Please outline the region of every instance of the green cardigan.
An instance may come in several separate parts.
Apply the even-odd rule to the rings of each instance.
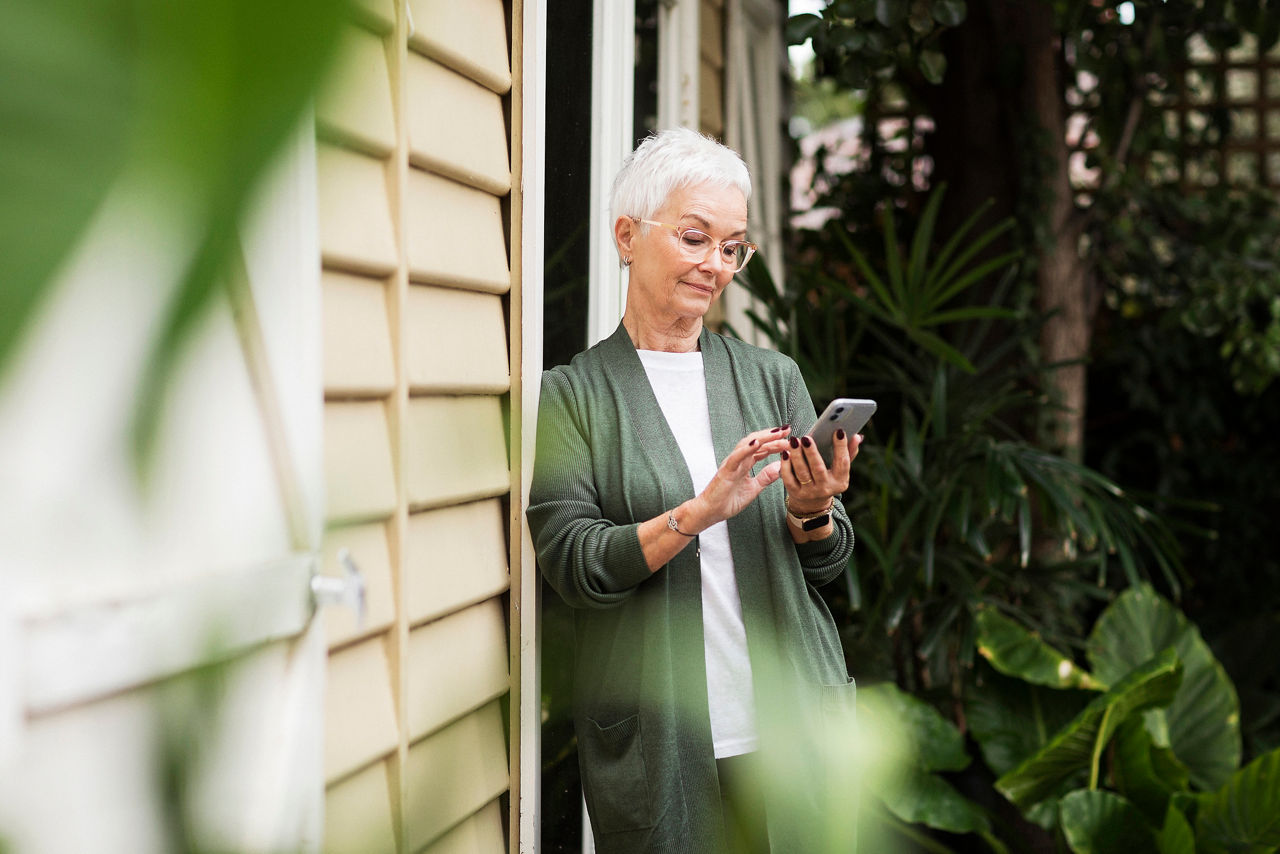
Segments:
[[[638,525],[695,496],[689,473],[627,332],[620,326],[611,337],[543,375],[534,472],[527,514],[543,575],[575,612],[574,714],[584,791],[598,848],[602,852],[723,852],[723,828],[707,704],[699,557],[689,546],[651,575],[638,542]],[[821,542],[794,544],[785,523],[784,487],[778,481],[728,524],[755,683],[763,751],[769,751],[775,725],[819,727],[822,707],[853,702],[836,625],[815,588],[837,578],[850,560],[855,538],[841,502],[834,503],[834,534]],[[747,432],[791,424],[793,436],[805,433],[815,420],[814,408],[797,365],[785,356],[705,331],[700,336],[715,451],[721,461]],[[799,808],[814,801],[799,792],[766,808],[774,852],[801,851],[803,831],[814,819]],[[777,703],[760,703],[766,697],[782,700],[781,716],[770,714]]]

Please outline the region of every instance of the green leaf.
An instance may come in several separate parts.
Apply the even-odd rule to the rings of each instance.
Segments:
[[[1167,808],[1163,825],[1157,837],[1157,847],[1159,854],[1196,854],[1196,841],[1191,827],[1183,813],[1171,802]]]
[[[901,25],[905,20],[909,10],[909,0],[876,0],[875,7],[875,19],[886,28],[894,28]]]
[[[946,56],[941,51],[927,50],[922,50],[919,55],[918,62],[918,68],[927,81],[935,85],[940,84],[944,78],[947,66]]]
[[[1080,688],[1100,691],[1104,686],[1064,655],[1046,643],[1038,636],[989,606],[977,610],[976,619],[979,628],[978,651],[1000,672],[1032,683],[1055,688]]]
[[[979,806],[961,795],[948,783],[936,775],[912,767],[906,771],[899,787],[891,787],[883,792],[881,799],[887,809],[904,822],[923,824],[929,827],[953,833],[987,832],[991,827],[988,818]]]
[[[952,27],[957,26],[963,22],[967,13],[967,6],[965,0],[934,0],[932,7],[934,19],[944,26]]]
[[[1158,744],[1167,745],[1190,771],[1192,784],[1207,791],[1221,786],[1239,765],[1241,754],[1238,701],[1233,684],[1192,622],[1145,584],[1123,593],[1099,618],[1089,637],[1088,653],[1095,676],[1105,682],[1115,681],[1155,652],[1172,647],[1185,668],[1182,685],[1169,707],[1147,714],[1147,725]]]
[[[1154,824],[1162,821],[1165,816],[1172,794],[1187,790],[1189,783],[1188,771],[1167,749],[1156,746],[1141,719],[1136,717],[1125,722],[1117,734],[1112,764],[1112,777],[1117,790],[1141,809]]]
[[[130,130],[137,112],[137,65],[131,42],[130,2],[123,0],[84,0],[73,4],[36,2],[6,4],[0,35],[0,205],[0,370],[47,290],[57,265],[67,256],[123,166]]]
[[[811,38],[813,34],[822,24],[822,17],[808,12],[790,17],[786,24],[786,37],[788,45],[799,45]]]
[[[980,808],[962,796],[945,781],[931,772],[961,770],[971,762],[960,731],[927,703],[899,689],[890,682],[859,689],[859,720],[873,732],[898,732],[908,752],[900,761],[904,773],[898,785],[885,787],[877,792],[884,804],[896,816],[907,823],[919,823],[956,833],[985,832],[990,828],[987,817]]]
[[[955,726],[927,703],[899,689],[890,682],[859,688],[859,704],[873,720],[890,721],[903,733],[912,749],[913,763],[923,771],[955,771],[965,769],[971,760],[965,748],[963,736]]]
[[[1265,754],[1234,773],[1220,789],[1212,794],[1199,796],[1195,822],[1197,839],[1229,851],[1274,851],[1280,844],[1280,748]]]
[[[1069,724],[1057,733],[1045,747],[996,781],[996,788],[1017,806],[1024,809],[1047,797],[1065,780],[1082,769],[1092,769],[1092,778],[1096,780],[1102,750],[1120,725],[1133,713],[1168,703],[1172,698],[1181,680],[1182,670],[1174,651],[1168,650],[1133,672],[1103,695],[1095,699]]]
[[[1152,850],[1154,843],[1153,831],[1141,813],[1132,803],[1112,792],[1100,790],[1077,790],[1063,797],[1060,804],[1061,825],[1069,846],[1075,854],[1133,854]]]
[[[1052,690],[993,672],[986,665],[979,669],[979,684],[971,685],[966,697],[965,712],[970,732],[978,743],[985,763],[997,775],[1006,773],[1045,746],[1057,731],[1070,722],[1087,704],[1093,695],[1078,690]]]

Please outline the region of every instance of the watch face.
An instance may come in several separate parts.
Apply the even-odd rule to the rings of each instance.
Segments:
[[[830,520],[830,514],[828,513],[811,519],[802,523],[801,528],[805,531],[812,531],[824,527]]]

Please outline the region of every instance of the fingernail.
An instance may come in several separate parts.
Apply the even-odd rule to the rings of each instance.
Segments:
[[[796,449],[800,447],[800,441],[795,437],[791,437],[789,441],[792,449]]]
[[[837,440],[844,441],[846,437],[845,431],[842,428],[837,430],[835,435]]]
[[[781,432],[786,428],[782,427],[775,427],[769,432],[773,433],[777,433]]]
[[[812,444],[811,439],[807,436],[801,438],[802,445],[806,448],[810,447]]]
[[[785,461],[789,460],[789,451],[783,450],[780,455],[781,459]]]
[[[757,440],[753,439],[749,442],[749,446],[755,446],[757,442]]]

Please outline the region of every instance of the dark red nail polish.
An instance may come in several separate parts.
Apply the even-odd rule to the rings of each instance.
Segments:
[[[774,433],[778,433],[782,431],[784,429],[781,427],[775,427],[769,432]]]
[[[757,440],[753,439],[749,442],[749,446],[754,446],[757,444]]]
[[[801,438],[802,445],[806,448],[810,447],[812,444],[811,439],[807,436]]]
[[[780,456],[783,461],[788,461],[790,456],[788,451],[785,450],[781,452]]]
[[[789,441],[792,449],[797,449],[800,445],[800,441],[795,437],[791,437]]]
[[[840,441],[845,441],[846,437],[845,431],[842,429],[838,429],[835,435],[836,439]]]

